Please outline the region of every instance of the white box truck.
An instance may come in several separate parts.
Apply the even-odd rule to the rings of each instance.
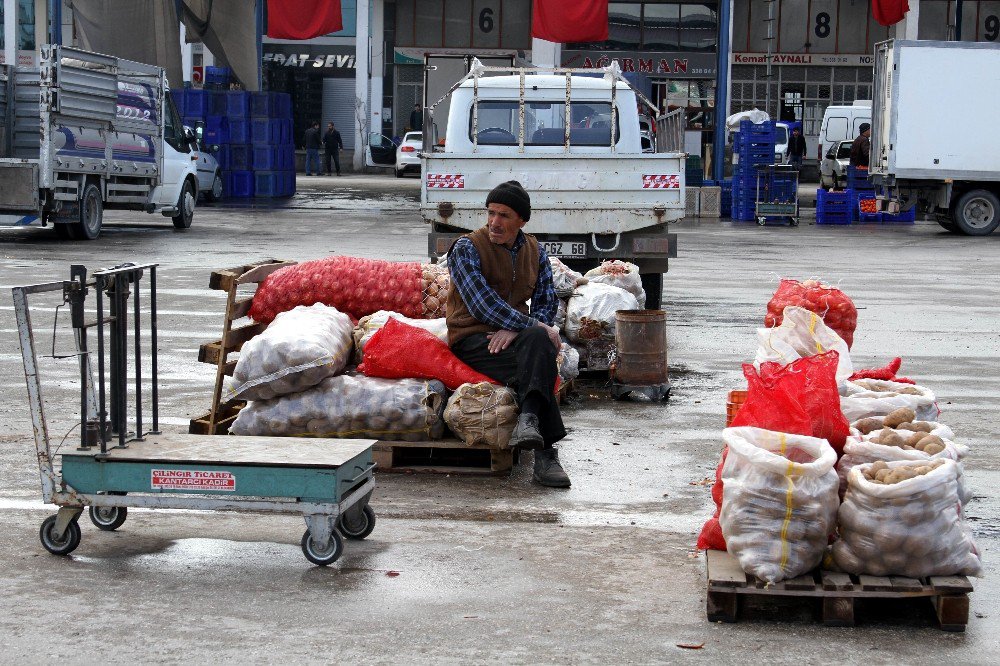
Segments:
[[[668,233],[668,223],[680,220],[685,214],[685,154],[679,150],[682,134],[679,114],[657,119],[657,153],[642,152],[637,93],[625,82],[616,66],[599,70],[488,67],[476,62],[469,73],[452,87],[443,151],[430,151],[426,139],[422,159],[421,214],[430,227],[429,252],[432,258],[443,256],[457,237],[484,226],[487,193],[500,182],[518,180],[531,195],[532,215],[527,231],[535,235],[550,256],[557,256],[574,269],[586,271],[606,259],[623,259],[638,265],[650,307],[660,307],[663,274],[668,268],[668,259],[676,256],[676,234]],[[424,116],[425,131],[435,118]],[[425,113],[434,114],[434,104]]]
[[[46,45],[41,48],[40,67],[3,66],[0,76],[0,116],[6,120],[0,140],[0,225],[52,224],[60,237],[91,241],[100,235],[104,209],[137,210],[171,217],[175,228],[191,227],[198,190],[196,153],[190,147],[195,137],[184,129],[169,93],[169,86],[163,68],[67,47]]]
[[[1000,102],[1000,45],[988,43],[889,40],[875,45],[875,82],[872,119],[870,177],[885,189],[884,203],[889,211],[908,210],[914,206],[934,215],[943,228],[953,232],[979,236],[990,234],[1000,223],[1000,133],[996,127]]]

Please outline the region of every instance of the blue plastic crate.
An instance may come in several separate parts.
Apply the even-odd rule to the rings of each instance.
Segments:
[[[207,66],[204,69],[204,82],[207,84],[226,86],[230,83],[231,75],[231,69],[227,67]]]
[[[294,172],[296,167],[295,154],[295,146],[292,144],[286,144],[280,148],[280,153],[281,157],[280,162],[282,170],[290,171]]]
[[[254,196],[261,198],[278,196],[276,195],[278,180],[278,173],[269,171],[257,171],[253,173],[254,179]]]
[[[223,197],[232,197],[232,172],[228,170],[223,170],[221,175],[223,182]]]
[[[874,189],[874,185],[869,180],[868,169],[859,169],[849,165],[847,176],[847,187],[850,189]]]
[[[177,113],[183,116],[186,114],[185,105],[185,96],[186,90],[182,88],[180,89],[171,89],[170,94]]]
[[[816,221],[817,225],[851,225],[851,217],[847,212],[841,213],[835,213],[822,211],[818,211]]]
[[[254,171],[276,171],[280,169],[279,162],[280,156],[278,148],[267,145],[254,145],[253,150],[252,167]]]
[[[251,169],[253,145],[240,145],[232,143],[229,147],[229,156],[230,168],[234,171],[248,171]]]
[[[227,93],[224,91],[212,90],[208,92],[208,115],[213,116],[228,116],[226,98]]]
[[[278,185],[278,194],[275,196],[284,197],[289,197],[294,195],[295,191],[295,171],[282,171],[276,174]]]
[[[916,217],[916,208],[915,206],[908,211],[894,214],[885,212],[882,213],[882,222],[888,224],[914,224]]]
[[[253,118],[250,122],[250,141],[254,144],[271,144],[271,120],[267,118]]]
[[[186,89],[184,95],[184,109],[179,111],[185,116],[203,119],[209,114],[209,91],[193,89]]]
[[[229,121],[229,129],[230,143],[235,144],[244,144],[249,143],[250,139],[249,134],[249,121],[245,119],[235,119],[231,118]]]
[[[286,93],[275,93],[275,97],[272,103],[277,107],[272,110],[272,115],[279,118],[291,120],[292,116],[292,99],[290,94]]]
[[[293,142],[292,136],[293,128],[293,121],[290,119],[279,118],[280,128],[280,132],[279,143],[284,144],[289,144]]]
[[[209,116],[206,121],[203,137],[206,144],[224,144],[229,142],[229,127],[228,120],[223,116]]]
[[[224,93],[225,101],[226,114],[231,120],[235,118],[243,119],[248,117],[249,113],[249,107],[250,93],[245,91],[228,91]]]
[[[254,196],[255,174],[251,171],[234,171],[231,172],[232,190],[232,196],[242,198]]]
[[[250,99],[250,115],[254,118],[271,118],[274,114],[275,100],[278,93],[262,92],[252,92]]]

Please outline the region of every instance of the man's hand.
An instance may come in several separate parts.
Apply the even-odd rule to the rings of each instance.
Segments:
[[[539,326],[543,327],[546,331],[550,340],[553,344],[557,351],[561,348],[562,343],[558,329],[552,326],[547,325],[543,322],[539,322]]]
[[[489,341],[488,345],[488,349],[491,354],[496,354],[507,348],[514,340],[518,333],[510,330],[502,329],[487,335]]]

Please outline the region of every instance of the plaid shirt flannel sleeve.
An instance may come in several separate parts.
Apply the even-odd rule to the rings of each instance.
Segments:
[[[552,269],[547,253],[543,247],[539,244],[539,270],[535,289],[531,301],[531,315],[551,327],[554,323],[558,307],[558,298],[555,291]]]
[[[453,287],[458,289],[459,294],[472,315],[478,320],[498,329],[520,331],[536,324],[535,319],[517,311],[504,301],[489,285],[483,275],[479,254],[471,240],[462,237],[453,246],[448,255],[448,265]],[[549,282],[551,286],[551,271]]]

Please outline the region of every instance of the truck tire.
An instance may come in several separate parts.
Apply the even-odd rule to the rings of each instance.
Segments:
[[[1000,199],[993,192],[983,189],[969,190],[959,197],[954,207],[954,222],[959,231],[969,236],[985,236],[993,232],[1000,224]]]
[[[71,223],[69,231],[71,237],[77,240],[94,240],[98,238],[101,231],[103,219],[103,202],[99,187],[93,183],[87,183],[79,203],[79,214],[78,221]]]
[[[186,180],[179,196],[177,207],[179,212],[176,216],[172,217],[172,221],[175,228],[181,230],[190,228],[193,219],[196,197],[196,192],[190,180]]]
[[[663,274],[658,273],[656,274],[640,274],[642,285],[646,295],[645,303],[640,305],[649,310],[661,310],[662,300]]]
[[[952,233],[960,233],[950,216],[938,214],[934,216],[935,221],[944,229]]]

